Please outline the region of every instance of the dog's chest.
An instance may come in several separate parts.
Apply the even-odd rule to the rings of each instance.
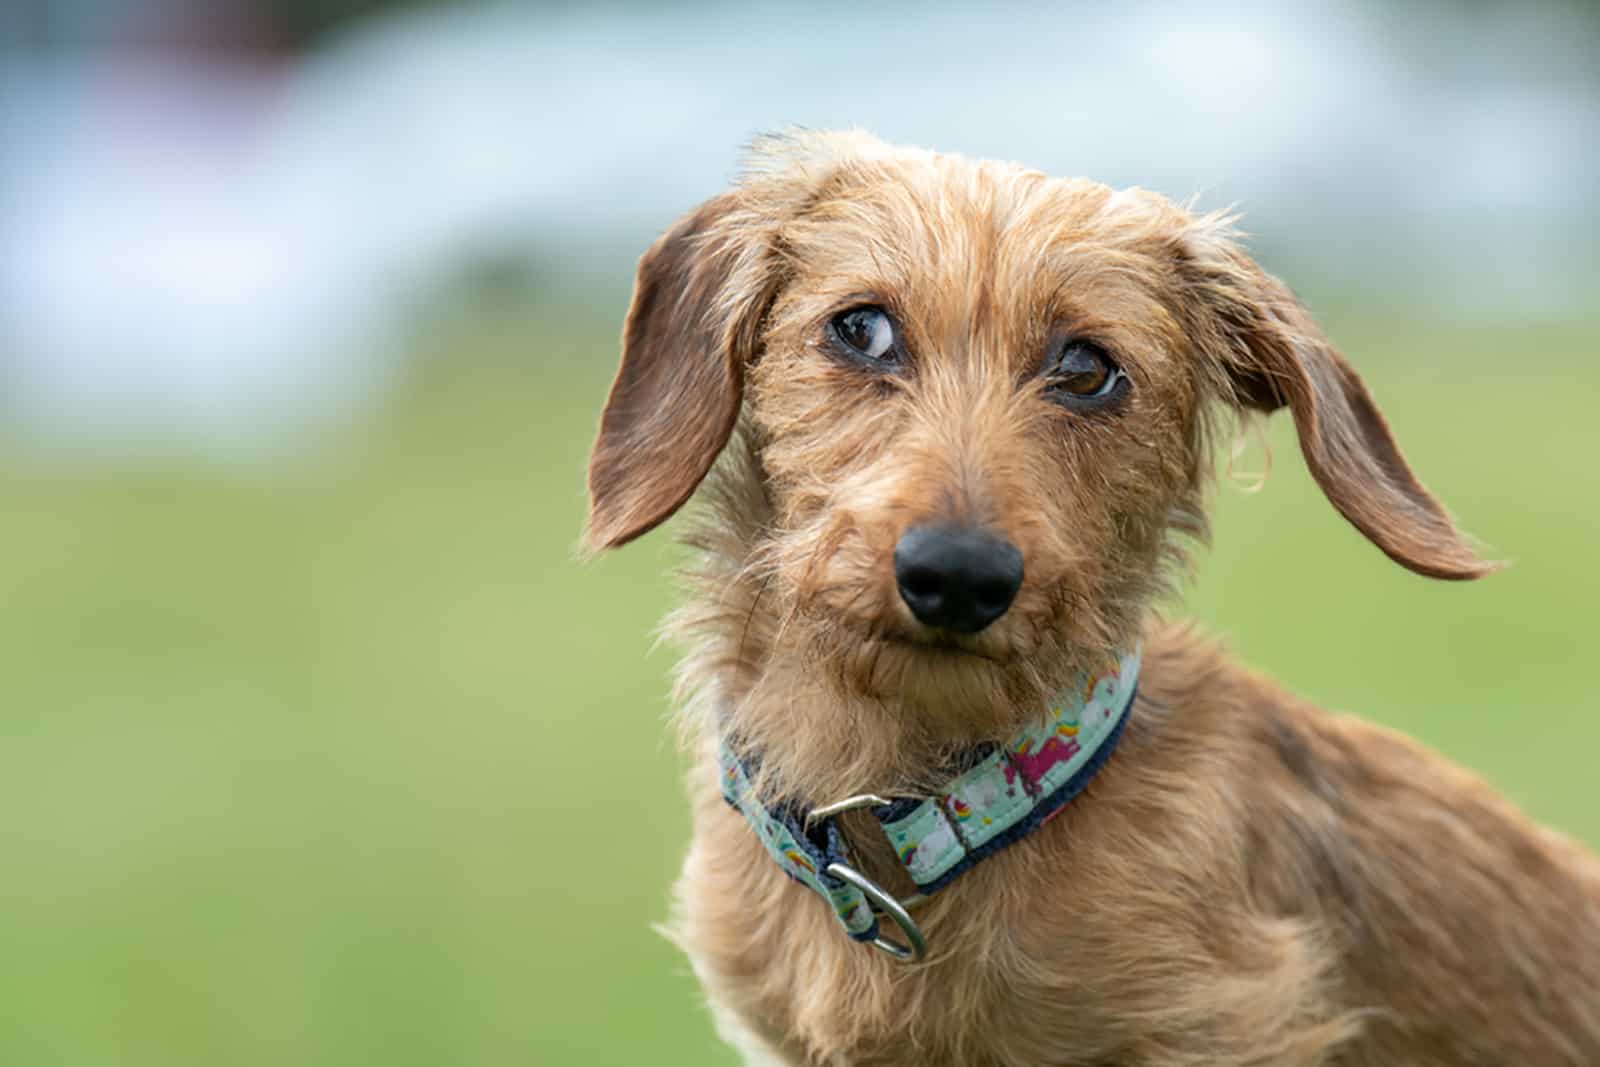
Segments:
[[[883,1065],[1067,1065],[1249,1062],[1314,1065],[1352,1033],[1321,995],[1329,960],[1321,932],[1308,924],[1257,914],[1221,891],[1242,876],[1225,851],[1200,849],[1189,841],[1183,820],[1132,805],[1119,789],[1154,798],[1164,795],[1140,783],[1103,786],[1093,805],[1071,805],[1032,836],[973,867],[915,913],[930,943],[926,961],[908,966],[846,937],[828,906],[780,871],[740,816],[709,788],[694,789],[695,837],[677,891],[679,907],[672,932],[690,957],[724,1033],[756,1063]],[[1164,778],[1181,791],[1184,778]]]
[[[845,941],[799,943],[814,932],[807,923],[790,935],[762,945],[770,923],[740,951],[708,946],[690,950],[726,1035],[756,1063],[844,1063],[892,1067],[940,1063],[999,1065],[1095,1063],[1095,1025],[1069,1006],[1075,998],[1058,983],[1033,982],[1015,959],[1000,967],[993,960],[940,958],[906,971],[864,946]],[[1061,1032],[1049,1033],[1076,1015],[1073,1055],[1065,1058]],[[759,977],[748,968],[759,958]]]
[[[917,913],[929,936],[929,960],[909,966],[845,937],[831,913],[812,894],[778,874],[738,818],[713,808],[700,810],[695,843],[678,887],[680,910],[675,931],[707,990],[725,1036],[747,1051],[751,1062],[794,1063],[1032,1065],[1100,1062],[1124,1039],[1115,1029],[1125,1004],[1112,1011],[1093,979],[1097,968],[1075,965],[1073,956],[1101,939],[1080,922],[1075,935],[1069,907],[1039,908],[1028,903],[1032,894],[995,889],[1004,879],[976,870]]]

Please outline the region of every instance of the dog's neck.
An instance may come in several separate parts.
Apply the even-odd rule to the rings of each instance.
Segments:
[[[902,958],[921,958],[924,936],[878,881],[864,875],[836,820],[847,811],[865,809],[922,897],[937,892],[973,866],[1033,833],[1082,791],[1115,749],[1136,693],[1141,655],[1137,649],[1106,663],[1104,669],[1062,693],[1028,725],[1000,744],[986,744],[965,752],[936,789],[910,796],[855,795],[821,807],[793,801],[766,803],[757,784],[762,757],[729,725],[719,743],[719,779],[724,799],[742,814],[777,866],[826,900],[850,938],[877,943]],[[907,947],[880,942],[880,915],[893,915],[908,939]]]

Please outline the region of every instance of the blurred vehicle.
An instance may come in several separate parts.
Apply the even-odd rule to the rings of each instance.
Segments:
[[[979,20],[962,5],[820,6],[800,21],[777,5],[534,7],[520,5],[417,7],[353,24],[301,53],[284,48],[269,4],[147,2],[33,7],[68,27],[55,36],[14,30],[0,66],[0,401],[11,427],[57,443],[155,437],[224,448],[283,439],[307,420],[350,413],[375,394],[405,350],[404,330],[419,307],[482,259],[521,263],[565,286],[623,285],[632,256],[677,212],[720,186],[752,134],[789,125],[865,125],[893,140],[923,142],[1240,208],[1266,257],[1331,292],[1425,304],[1432,315],[1559,315],[1580,306],[1600,268],[1600,238],[1572,222],[1600,215],[1593,175],[1600,170],[1600,72],[1591,61],[1600,35],[1587,9],[1537,6],[1499,9],[1329,0],[1303,8],[1188,9],[1143,2],[1117,12],[1038,5]]]

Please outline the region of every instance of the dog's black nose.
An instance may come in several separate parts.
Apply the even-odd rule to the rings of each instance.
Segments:
[[[954,526],[920,526],[911,528],[900,538],[893,555],[899,594],[918,620],[928,625],[968,634],[979,632],[1004,614],[1012,603],[1023,579],[1023,560],[1020,551],[1008,541],[976,529]]]

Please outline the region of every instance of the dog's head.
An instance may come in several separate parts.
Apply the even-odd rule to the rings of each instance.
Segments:
[[[1472,578],[1488,571],[1407,466],[1370,394],[1284,286],[1261,271],[1239,247],[1225,217],[1195,216],[1151,193],[1046,177],[1014,166],[889,147],[859,133],[802,135],[763,145],[742,182],[681,220],[642,257],[617,373],[590,463],[589,547],[618,547],[662,522],[692,495],[738,427],[752,461],[738,468],[761,505],[745,561],[793,622],[788,639],[834,650],[873,648],[851,685],[942,693],[965,678],[1051,685],[1050,675],[1130,644],[1183,539],[1203,534],[1209,427],[1219,413],[1290,408],[1309,469],[1334,507],[1397,563],[1434,578]]]

